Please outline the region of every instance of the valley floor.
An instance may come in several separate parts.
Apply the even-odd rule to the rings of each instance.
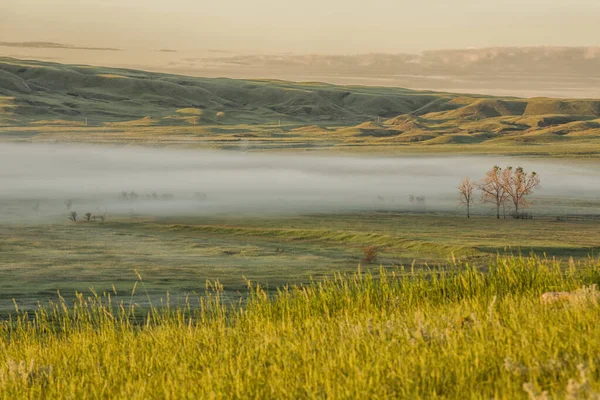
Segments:
[[[143,217],[115,216],[102,223],[73,223],[64,218],[37,224],[13,223],[0,226],[0,309],[3,316],[14,309],[13,298],[21,309],[30,309],[40,301],[57,300],[57,291],[69,299],[77,292],[117,292],[120,298],[129,298],[138,272],[144,280],[148,294],[138,290],[133,299],[146,304],[149,296],[156,303],[169,292],[172,298],[181,301],[185,295],[204,294],[207,281],[217,280],[223,284],[226,295],[236,297],[246,289],[246,279],[274,288],[330,276],[334,273],[354,271],[360,263],[366,269],[407,267],[444,264],[453,259],[471,262],[482,269],[499,254],[536,254],[549,257],[584,259],[600,252],[600,223],[592,220],[558,220],[550,216],[528,221],[500,220],[487,216],[466,217],[452,214],[418,214],[387,212],[362,212],[364,213],[284,216]],[[377,248],[377,258],[369,264],[364,262],[364,249],[370,246]]]

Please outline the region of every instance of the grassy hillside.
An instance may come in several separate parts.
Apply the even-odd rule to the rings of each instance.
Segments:
[[[194,296],[179,305],[169,304],[168,298],[150,308],[132,302],[124,292],[120,297],[115,291],[79,298],[73,304],[62,301],[28,315],[16,312],[12,319],[0,322],[0,392],[4,398],[254,398],[277,399],[318,398],[397,398],[498,399],[597,398],[600,388],[600,337],[597,322],[600,316],[599,295],[595,285],[600,281],[600,269],[597,260],[565,265],[541,259],[499,259],[488,265],[486,274],[466,265],[452,264],[425,272],[402,270],[369,274],[342,275],[311,285],[282,288],[273,298],[254,284],[239,301],[225,301],[218,283],[209,286],[206,296]],[[542,294],[551,291],[569,291],[559,302],[544,302]],[[138,278],[137,291],[144,291],[143,277]]]
[[[0,58],[0,137],[12,140],[33,140],[178,144],[214,147],[279,148],[311,149],[318,148],[370,148],[439,150],[450,146],[453,151],[501,149],[505,152],[563,152],[597,154],[600,143],[600,100],[586,99],[575,100],[539,98],[523,99],[415,91],[396,88],[365,87],[263,80],[208,79],[108,68],[66,65]]]
[[[48,119],[73,120],[83,121],[86,117],[95,123],[142,120],[146,117],[155,118],[156,124],[177,125],[176,116],[195,115],[201,124],[263,123],[278,121],[291,122],[325,121],[338,124],[357,123],[380,115],[389,117],[414,111],[435,99],[436,95],[406,90],[363,88],[348,88],[322,84],[301,84],[279,81],[249,81],[226,79],[208,79],[150,73],[138,71],[53,64],[0,59],[0,94],[6,97],[12,97],[11,103],[16,107],[11,112],[19,121],[26,122]],[[223,118],[216,115],[220,112],[226,113]]]

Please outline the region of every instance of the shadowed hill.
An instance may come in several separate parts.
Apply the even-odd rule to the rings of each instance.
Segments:
[[[215,117],[219,111],[234,118],[225,122],[262,123],[280,120],[299,122],[325,121],[336,124],[359,123],[378,116],[389,117],[412,112],[435,100],[439,96],[435,94],[400,89],[345,87],[321,84],[301,84],[278,81],[269,81],[196,78],[127,70],[65,65],[37,62],[0,59],[0,96],[13,97],[14,115],[23,122],[44,119],[64,119],[87,118],[102,122],[137,120],[147,117],[160,118],[170,116],[182,109],[201,109],[205,118]]]

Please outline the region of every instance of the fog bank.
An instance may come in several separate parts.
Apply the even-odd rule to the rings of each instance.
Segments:
[[[234,213],[258,213],[347,212],[359,210],[438,211],[457,211],[457,187],[461,179],[467,176],[479,180],[491,166],[521,165],[528,171],[534,170],[541,175],[542,186],[533,197],[547,206],[561,198],[578,199],[591,202],[600,197],[600,165],[592,163],[576,163],[566,160],[541,160],[517,159],[498,156],[423,156],[375,157],[253,154],[249,153],[119,147],[59,145],[0,144],[0,216],[4,219],[23,212],[28,215],[54,215],[66,212],[63,201],[73,199],[72,209],[80,213],[145,213],[155,215]],[[409,202],[410,195],[426,197],[425,203],[418,205]],[[481,208],[489,211],[489,205]]]

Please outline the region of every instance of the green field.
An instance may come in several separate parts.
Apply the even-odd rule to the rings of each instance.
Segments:
[[[367,269],[406,267],[424,268],[446,263],[453,258],[472,262],[481,267],[499,254],[535,254],[567,260],[571,258],[583,259],[600,253],[600,224],[593,221],[557,221],[551,217],[529,221],[497,220],[492,217],[477,217],[470,219],[450,214],[365,213],[285,216],[173,217],[113,217],[105,223],[71,223],[65,219],[33,224],[6,224],[0,227],[0,310],[4,315],[14,309],[13,298],[21,308],[31,309],[39,301],[56,300],[58,291],[67,298],[72,298],[76,291],[89,293],[92,288],[99,293],[116,288],[120,296],[127,296],[137,278],[136,271],[143,277],[150,295],[157,302],[169,292],[172,298],[180,300],[187,294],[203,293],[207,281],[221,281],[227,295],[235,296],[246,287],[246,279],[265,285],[270,289],[329,276],[333,273],[354,271],[360,263]],[[378,250],[378,259],[365,265],[363,248],[374,245]],[[146,293],[138,293],[136,301],[145,302]]]

